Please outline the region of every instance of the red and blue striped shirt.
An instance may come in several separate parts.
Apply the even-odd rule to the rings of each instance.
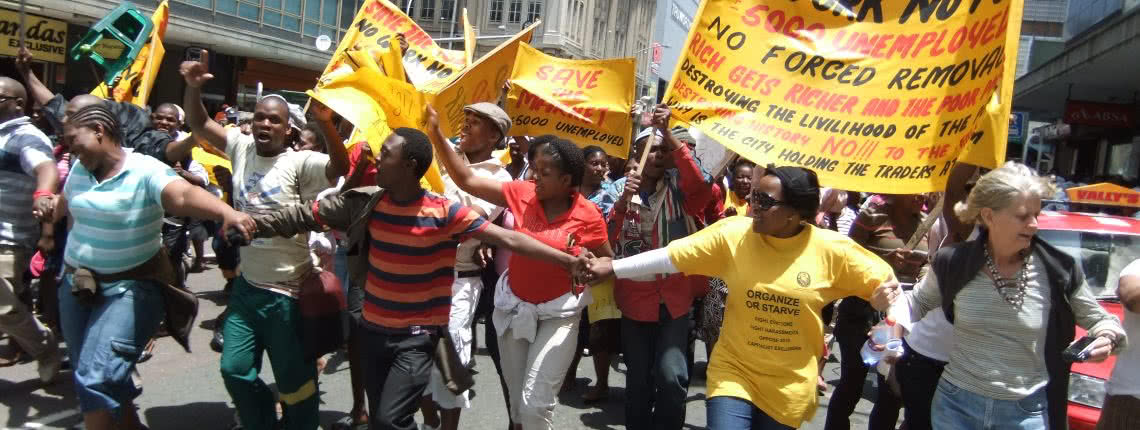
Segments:
[[[460,242],[487,227],[488,223],[477,213],[464,206],[437,195],[425,191],[421,197],[408,203],[393,202],[386,194],[375,207],[369,219],[369,271],[365,285],[365,299],[363,314],[365,322],[374,329],[402,330],[416,326],[444,326],[448,324],[457,247]]]

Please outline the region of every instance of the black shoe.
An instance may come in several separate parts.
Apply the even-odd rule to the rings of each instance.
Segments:
[[[211,349],[216,352],[221,353],[223,349],[224,339],[222,332],[220,329],[213,331],[213,336],[209,344]]]

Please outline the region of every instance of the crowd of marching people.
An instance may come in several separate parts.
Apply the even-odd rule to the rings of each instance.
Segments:
[[[151,111],[82,94],[69,100],[49,91],[27,67],[31,54],[21,51],[18,76],[0,78],[0,145],[5,167],[0,175],[0,331],[36,362],[43,383],[53,382],[66,359],[86,429],[143,429],[135,408],[137,367],[152,354],[155,337],[171,336],[185,348],[197,311],[185,277],[203,269],[204,245],[210,241],[226,283],[227,309],[218,317],[212,347],[220,353],[220,379],[236,408],[235,425],[254,430],[317,428],[320,391],[352,390],[349,413],[334,429],[463,429],[462,411],[471,407],[472,365],[478,337],[483,337],[501,384],[504,422],[510,429],[552,429],[559,395],[573,384],[585,349],[598,376],[582,397],[588,404],[608,399],[610,363],[620,359],[626,370],[624,422],[629,429],[682,429],[697,338],[707,347],[707,420],[711,429],[786,429],[811,419],[821,396],[830,396],[825,428],[846,430],[870,372],[879,379],[869,428],[894,429],[901,416],[907,429],[1064,428],[1069,365],[1061,356],[1080,325],[1094,337],[1088,359],[1097,362],[1121,352],[1102,423],[1104,429],[1138,428],[1140,354],[1126,346],[1140,331],[1140,262],[1122,271],[1119,295],[1129,313],[1124,324],[1096,303],[1072,257],[1036,237],[1036,217],[1057,191],[1052,180],[1014,162],[984,173],[964,164],[955,167],[945,191],[934,195],[872,195],[821,187],[814,172],[798,167],[757,165],[742,157],[718,167],[697,158],[695,134],[669,126],[670,108],[657,105],[650,125],[636,137],[628,161],[559,136],[514,136],[510,116],[493,102],[466,105],[458,137],[445,135],[431,105],[423,129],[395,128],[382,142],[350,141],[352,125],[315,99],[306,112],[279,95],[265,95],[239,124],[219,121],[203,106],[201,86],[213,77],[204,63],[189,61],[180,65],[186,88],[181,106],[164,103]],[[318,387],[325,354],[343,349],[349,358],[351,387]],[[904,353],[884,358],[886,367],[867,366],[861,349],[887,350],[871,333],[885,323],[897,331]],[[836,345],[841,359],[839,380],[830,394],[821,369]],[[205,168],[192,152],[205,151],[228,160],[232,168]],[[438,169],[445,192],[426,191],[423,182],[430,169]],[[260,378],[265,355],[273,366],[274,389]],[[27,301],[28,276],[38,277],[40,296]]]

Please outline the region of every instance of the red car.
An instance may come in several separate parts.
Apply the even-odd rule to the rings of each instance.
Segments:
[[[1084,213],[1044,211],[1038,219],[1039,231],[1038,236],[1047,242],[1062,249],[1080,261],[1088,284],[1102,306],[1123,321],[1123,309],[1116,294],[1119,272],[1128,264],[1140,257],[1140,219]],[[1068,416],[1070,430],[1095,430],[1106,394],[1105,387],[1116,360],[1115,355],[1102,363],[1074,363],[1070,376]],[[1079,339],[1086,332],[1078,326],[1075,333]]]

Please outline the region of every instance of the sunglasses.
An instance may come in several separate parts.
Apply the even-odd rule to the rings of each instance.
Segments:
[[[786,202],[777,200],[765,193],[759,192],[750,193],[748,200],[751,205],[762,211],[768,210],[778,205],[786,204]]]

